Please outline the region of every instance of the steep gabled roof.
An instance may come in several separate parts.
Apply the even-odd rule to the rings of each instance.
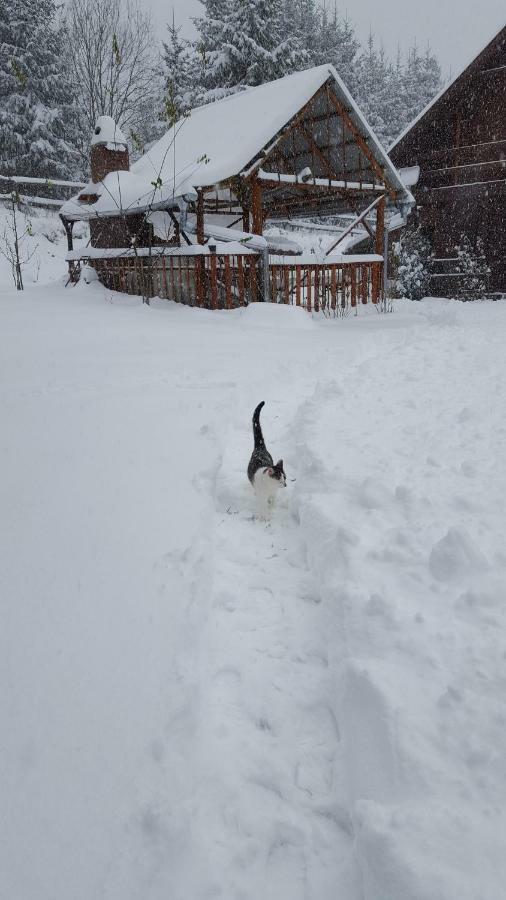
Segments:
[[[457,90],[462,80],[479,70],[488,57],[502,47],[506,51],[506,25],[478,52],[471,61],[464,66],[451,81],[444,86],[425,107],[406,127],[387,149],[389,154],[397,148],[408,134],[431,112],[435,112],[438,105],[450,98],[451,94]]]
[[[220,101],[193,109],[189,115],[178,122],[132,166],[130,172],[113,172],[93,189],[101,195],[95,204],[84,206],[75,197],[63,205],[62,214],[69,218],[92,218],[98,216],[117,215],[119,209],[131,212],[177,204],[180,197],[193,195],[196,189],[219,184],[243,173],[328,81],[333,91],[366,144],[373,158],[385,174],[385,178],[402,203],[409,205],[412,200],[390,159],[333,67],[325,65],[300,72],[229,96]]]

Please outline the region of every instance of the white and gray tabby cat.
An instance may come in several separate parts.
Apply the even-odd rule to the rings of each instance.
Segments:
[[[283,466],[282,458],[275,465],[271,455],[265,445],[260,422],[260,413],[266,402],[262,401],[255,409],[252,420],[253,425],[254,447],[247,470],[248,477],[257,495],[257,499],[267,504],[272,504],[279,489],[286,487],[286,477]]]

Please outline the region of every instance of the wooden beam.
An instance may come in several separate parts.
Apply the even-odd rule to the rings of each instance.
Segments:
[[[251,182],[252,208],[252,230],[254,234],[262,235],[263,231],[263,220],[262,197],[262,185],[259,180],[255,177]]]
[[[286,190],[305,191],[312,190],[316,191],[329,190],[335,191],[338,193],[346,191],[367,194],[378,194],[385,189],[383,185],[366,182],[361,189],[359,184],[348,183],[344,178],[338,182],[318,176],[305,182],[301,181],[284,181],[280,178],[276,177],[277,173],[262,173],[261,182],[262,186],[267,187],[273,190]],[[316,178],[321,183],[315,183]]]
[[[202,190],[198,190],[197,193],[196,216],[196,227],[197,243],[201,245],[205,244],[204,225],[204,195]]]
[[[383,211],[384,209],[384,195],[374,201],[348,225],[338,239],[327,251],[325,255],[328,256],[358,224],[363,224],[365,228],[365,218],[375,207],[379,208],[379,204],[383,204]],[[371,234],[370,229],[369,232]]]
[[[375,172],[387,189],[390,197],[395,200],[396,192],[386,178],[384,170],[378,163],[369,147],[350,117],[348,113],[334,94],[329,85],[327,85],[327,96],[329,100],[334,106],[343,119],[349,131],[353,134],[360,149],[369,162],[374,172]]]
[[[385,221],[385,197],[383,196],[380,200],[377,206],[376,219],[375,250],[376,254],[383,255],[384,251]]]

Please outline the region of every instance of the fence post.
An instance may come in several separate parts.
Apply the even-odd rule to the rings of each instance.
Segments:
[[[384,233],[383,267],[382,289],[381,292],[383,301],[386,301],[387,295],[388,264],[389,244],[389,234],[387,228],[385,228]]]

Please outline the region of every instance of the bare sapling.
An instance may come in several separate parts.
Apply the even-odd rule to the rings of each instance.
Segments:
[[[23,277],[23,267],[33,258],[38,246],[30,247],[26,242],[26,238],[33,235],[31,223],[27,221],[24,230],[20,231],[17,213],[20,203],[20,197],[17,191],[12,191],[8,206],[10,215],[4,227],[0,240],[0,252],[9,263],[16,289],[20,291],[24,290]]]

